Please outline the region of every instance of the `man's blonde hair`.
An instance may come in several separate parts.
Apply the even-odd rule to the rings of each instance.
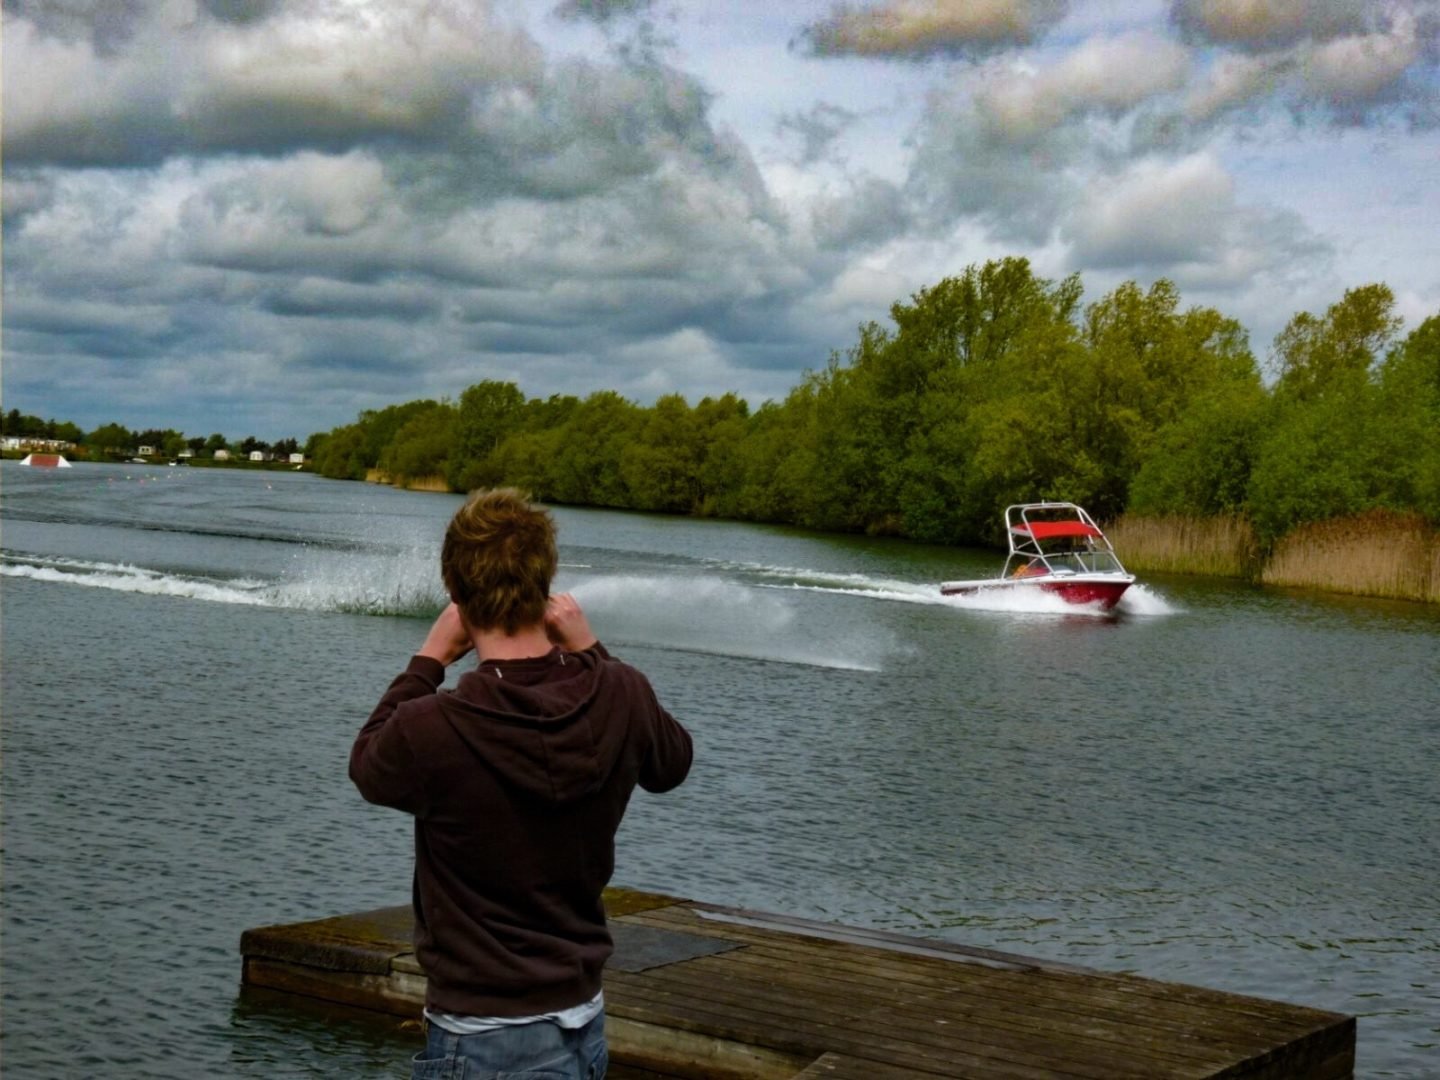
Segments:
[[[501,631],[509,635],[544,621],[551,583],[558,563],[555,527],[549,512],[531,504],[528,496],[511,487],[473,492],[447,527],[441,551],[441,575],[451,599],[458,605],[470,630]]]

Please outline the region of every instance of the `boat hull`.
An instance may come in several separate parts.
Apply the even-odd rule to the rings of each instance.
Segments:
[[[1105,612],[1114,608],[1134,581],[1132,576],[1096,576],[1030,578],[948,582],[941,585],[941,595],[976,595],[988,593],[1007,593],[1041,591],[1052,594],[1069,603],[1079,606],[1096,606]]]

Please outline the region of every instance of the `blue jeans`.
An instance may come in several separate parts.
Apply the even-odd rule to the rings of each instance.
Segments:
[[[412,1080],[603,1080],[608,1061],[603,1012],[583,1028],[570,1030],[545,1020],[469,1035],[455,1035],[432,1023],[428,1025],[426,1049],[412,1059]]]

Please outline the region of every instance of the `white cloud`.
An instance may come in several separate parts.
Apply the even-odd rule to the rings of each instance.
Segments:
[[[1402,10],[1396,13],[1393,26],[1388,32],[1342,37],[1318,46],[1303,59],[1301,66],[1306,84],[1315,94],[1337,106],[1368,103],[1389,95],[1404,75],[1422,56],[1413,15]]]
[[[1096,109],[1116,116],[1145,103],[1153,97],[1180,89],[1189,73],[1188,51],[1149,33],[1137,33],[1111,39],[1103,38],[1088,41],[1050,66],[1024,69],[992,62],[976,76],[975,102],[982,121],[996,139],[1025,143],[1076,116]]]
[[[1299,118],[1312,114],[1343,124],[1363,124],[1384,118],[1390,109],[1416,122],[1431,123],[1436,120],[1434,83],[1440,11],[1424,0],[1360,9],[1364,13],[1385,12],[1372,28],[1342,33],[1360,24],[1350,16],[1330,23],[1297,22],[1294,33],[1279,36],[1256,33],[1245,41],[1253,50],[1240,54],[1222,54],[1212,63],[1203,81],[1192,88],[1184,110],[1190,120],[1205,123],[1235,109],[1257,112],[1266,105],[1283,105]],[[1283,47],[1260,49],[1259,44],[1283,37]],[[1296,15],[1315,15],[1319,9],[1299,4]]]
[[[1174,160],[1148,159],[1134,163],[1118,175],[1096,177],[1060,232],[1071,243],[1073,260],[1080,266],[1172,277],[1179,286],[1218,292],[1253,286],[1265,274],[1283,274],[1291,261],[1313,262],[1327,254],[1326,248],[1289,212],[1240,205],[1233,178],[1217,159],[1205,153]]]

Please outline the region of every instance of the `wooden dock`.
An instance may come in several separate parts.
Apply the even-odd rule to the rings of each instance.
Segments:
[[[851,928],[623,890],[608,890],[605,899],[617,950],[606,969],[607,1030],[615,1077],[773,1078],[777,1080],[897,1080],[902,1077],[962,1077],[985,1080],[1214,1078],[1344,1080],[1353,1076],[1356,1029],[1354,1017],[1278,1002],[1060,964],[922,938]],[[245,983],[416,1019],[423,1003],[425,980],[412,951],[409,906],[246,931],[241,940]]]

